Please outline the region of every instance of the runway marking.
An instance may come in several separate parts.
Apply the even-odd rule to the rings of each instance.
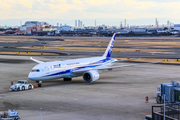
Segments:
[[[130,76],[136,76],[134,75],[127,75]]]
[[[152,112],[143,112],[148,114]]]
[[[113,77],[104,77],[101,79],[113,79]]]
[[[180,72],[176,72],[178,73],[167,73],[170,74],[180,74]]]

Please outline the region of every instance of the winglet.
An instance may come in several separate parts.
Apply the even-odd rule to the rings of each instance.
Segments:
[[[45,62],[34,59],[31,57],[30,58],[31,60],[40,64],[40,63],[44,63]]]
[[[111,41],[110,41],[108,46],[103,56],[103,57],[107,57],[105,58],[110,57],[111,57],[112,50],[115,39],[116,35],[116,34],[115,32],[111,39]]]

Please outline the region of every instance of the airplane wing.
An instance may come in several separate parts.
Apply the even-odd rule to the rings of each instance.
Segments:
[[[129,64],[131,65],[127,65],[115,66],[107,67],[95,68],[96,69],[92,68],[88,69],[77,70],[73,70],[72,73],[81,73],[91,70],[113,70],[111,69],[117,68],[128,67],[138,65],[136,64]]]
[[[118,68],[127,67],[139,65],[150,64],[155,64],[165,62],[163,61],[159,62],[154,62],[148,63],[134,64],[125,65],[117,66],[106,67],[96,68],[83,69],[79,70],[72,70],[72,73],[76,74],[77,73],[83,73],[87,71],[94,70],[111,70],[115,68]]]
[[[128,67],[138,65],[136,64],[131,64],[129,65],[124,65],[118,66],[106,67],[100,68],[97,70],[107,70],[117,68]]]
[[[44,63],[45,62],[34,59],[31,57],[30,58],[31,60],[40,64],[40,63]]]

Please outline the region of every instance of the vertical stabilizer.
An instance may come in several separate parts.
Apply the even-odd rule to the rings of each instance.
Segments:
[[[114,33],[113,37],[111,39],[111,41],[110,41],[108,46],[103,56],[104,57],[111,57],[112,50],[115,39],[116,35],[116,33]]]

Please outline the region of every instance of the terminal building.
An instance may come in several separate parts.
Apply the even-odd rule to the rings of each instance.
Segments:
[[[145,28],[133,28],[135,29],[131,29],[130,31],[137,34],[143,34],[147,32],[147,29]]]

